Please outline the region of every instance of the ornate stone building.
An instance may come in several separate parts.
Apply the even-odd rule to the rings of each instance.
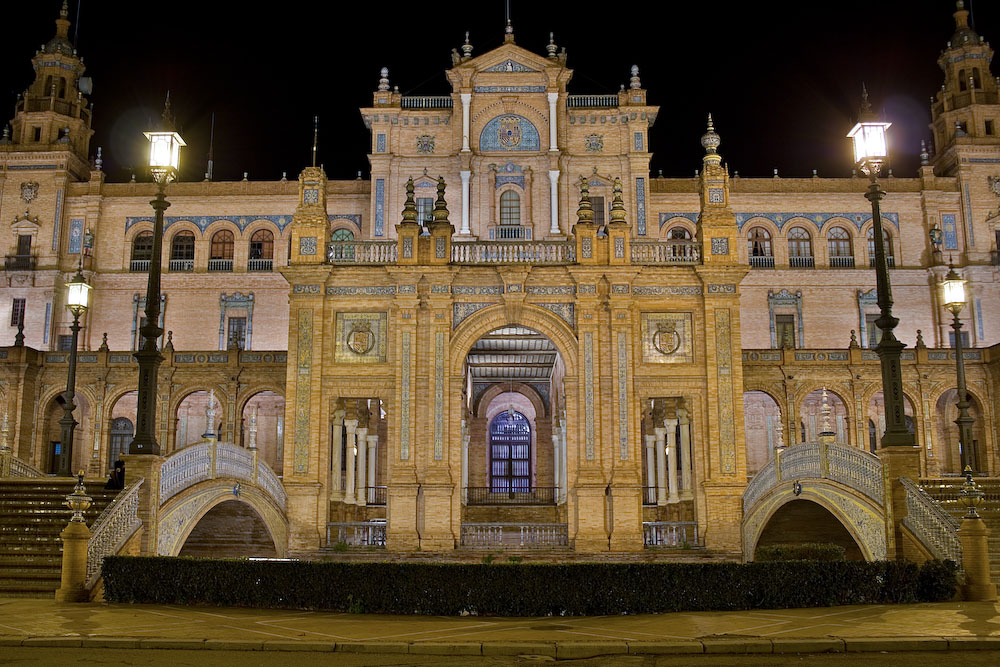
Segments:
[[[729,175],[711,119],[701,141],[706,153],[696,178],[651,177],[649,137],[658,115],[634,66],[628,87],[614,95],[570,94],[566,52],[549,43],[543,56],[517,45],[509,27],[501,47],[477,56],[468,42],[454,54],[447,97],[406,97],[395,91],[385,68],[362,119],[371,136],[370,179],[329,182],[322,168],[306,167],[296,181],[171,183],[164,241],[162,317],[166,361],[160,370],[157,436],[167,456],[211,435],[246,448],[252,441],[287,491],[288,550],[309,553],[375,527],[390,550],[439,550],[504,544],[569,546],[578,551],[630,551],[657,544],[698,545],[723,553],[753,552],[743,529],[746,483],[781,450],[829,434],[842,445],[874,452],[884,424],[877,362],[871,213],[862,178],[740,178]],[[109,183],[90,149],[92,119],[64,8],[55,35],[33,58],[36,77],[19,100],[0,147],[0,210],[6,231],[6,264],[0,299],[0,395],[15,456],[47,471],[58,443],[69,323],[64,284],[80,265],[95,290],[82,322],[74,466],[101,476],[132,439],[137,350],[152,243],[152,182]],[[972,447],[981,471],[998,474],[997,410],[1000,321],[997,245],[1000,234],[1000,101],[988,44],[967,26],[967,12],[959,6],[954,35],[939,60],[945,80],[931,107],[935,156],[926,154],[916,177],[885,177],[883,211],[903,356],[906,407],[918,444],[921,477],[959,472],[951,328],[936,289],[950,258],[969,283],[966,362],[976,424]],[[875,549],[844,520],[866,556]]]

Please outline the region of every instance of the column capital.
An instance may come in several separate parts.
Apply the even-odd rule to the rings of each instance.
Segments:
[[[472,93],[460,93],[460,98],[463,104],[464,105],[468,105],[471,101],[472,97]]]
[[[356,430],[359,423],[357,419],[346,419],[342,422],[344,426],[347,430],[352,431]]]
[[[559,96],[559,92],[547,92],[547,98],[550,104],[555,104],[558,100]]]
[[[663,437],[666,435],[667,429],[665,426],[655,426],[654,429],[657,438]]]
[[[667,429],[675,429],[680,421],[676,418],[664,418],[664,424]]]

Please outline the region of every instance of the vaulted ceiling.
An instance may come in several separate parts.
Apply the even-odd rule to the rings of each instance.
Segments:
[[[524,382],[546,380],[550,379],[558,352],[553,343],[543,335],[531,329],[523,327],[512,326],[495,330],[479,339],[473,346],[466,358],[473,381],[487,382],[514,381]]]

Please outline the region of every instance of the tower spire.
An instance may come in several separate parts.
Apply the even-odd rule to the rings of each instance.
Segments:
[[[312,150],[312,166],[316,167],[317,154],[318,142],[318,114],[314,118],[314,136]]]

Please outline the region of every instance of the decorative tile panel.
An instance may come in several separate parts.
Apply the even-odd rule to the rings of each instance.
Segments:
[[[956,215],[952,214],[941,214],[944,239],[944,250],[958,250],[958,245],[957,234]]]
[[[444,333],[439,331],[435,333],[435,355],[434,362],[435,366],[434,413],[434,447],[433,454],[434,460],[443,460],[443,417],[444,407],[443,403],[444,389]]]
[[[487,152],[510,151],[540,151],[540,136],[538,130],[528,119],[518,115],[509,114],[493,118],[487,123],[481,133],[479,143],[479,150]]]
[[[639,151],[643,151],[644,149],[643,132],[634,132],[634,150]]]
[[[630,291],[630,286],[627,284],[613,284],[611,287],[611,294],[628,294]]]
[[[52,248],[53,251],[58,251],[61,238],[61,223],[63,199],[63,190],[59,189],[57,192],[54,220]]]
[[[413,258],[413,240],[410,236],[403,239],[403,245],[402,249],[404,258]]]
[[[707,290],[709,294],[716,293],[736,293],[736,284],[709,284]]]
[[[711,240],[711,251],[713,255],[729,255],[729,237],[713,237]]]
[[[578,292],[581,294],[592,294],[596,293],[596,285],[578,285]]]
[[[702,295],[702,288],[698,286],[633,286],[632,289],[633,294],[641,296],[664,295]]]
[[[361,220],[362,216],[359,214],[329,214],[328,219],[331,223],[341,219],[350,221],[360,230],[362,225]]]
[[[437,237],[435,240],[435,257],[439,259],[446,257],[446,239],[443,237]]]
[[[645,177],[638,177],[636,180],[636,208],[637,234],[641,236],[646,236],[646,206]]]
[[[534,305],[544,308],[556,314],[568,324],[571,328],[575,328],[575,304],[571,303],[535,303]]]
[[[318,203],[319,199],[319,190],[315,188],[306,188],[303,192],[303,204],[314,204]]]
[[[416,149],[418,154],[433,154],[435,147],[435,138],[431,135],[421,135],[416,138]]]
[[[584,335],[584,356],[585,410],[585,456],[587,460],[595,460],[595,454],[594,377],[593,342],[593,333],[588,331]]]
[[[308,472],[310,432],[310,414],[313,326],[313,310],[301,307],[298,312],[297,332],[296,395],[295,420],[296,427],[293,457],[295,474],[304,474]]]
[[[462,321],[479,310],[497,304],[491,303],[479,303],[457,302],[453,304],[453,328],[457,328]]]
[[[592,134],[585,136],[585,151],[589,153],[599,153],[603,151],[603,135],[595,134]]]
[[[337,312],[335,324],[335,363],[377,363],[386,362],[387,312]]]
[[[84,220],[82,219],[75,218],[70,220],[70,228],[69,245],[68,254],[79,254],[82,248],[83,228]]]
[[[326,289],[326,295],[394,295],[396,292],[396,286],[328,286]]]
[[[508,59],[482,71],[491,72],[514,72],[518,73],[525,72],[536,72],[538,71],[511,59]]]
[[[502,174],[495,177],[495,189],[498,189],[502,186],[509,183],[516,185],[523,190],[525,189],[525,181],[523,175]]]
[[[322,294],[321,286],[317,284],[295,284],[293,287],[293,294]]]
[[[730,314],[730,309],[715,309],[717,383],[718,395],[718,420],[721,469],[723,474],[731,475],[736,473],[735,426],[733,396],[733,389]]]
[[[720,188],[709,188],[708,197],[708,202],[712,203],[725,204],[724,189]]]
[[[871,211],[862,212],[739,212],[735,214],[737,225],[741,230],[745,223],[755,218],[763,218],[772,222],[780,229],[790,221],[795,219],[811,221],[818,229],[822,229],[827,223],[836,219],[853,223],[859,231],[866,223],[872,219]],[[881,212],[883,221],[888,221],[899,229],[899,214],[895,212]]]
[[[975,240],[972,210],[970,192],[970,187],[968,183],[964,184],[965,206],[965,217],[968,231],[969,245],[975,247]]]
[[[641,313],[641,326],[643,361],[649,363],[693,363],[693,329],[691,313],[667,312],[658,313]]]
[[[503,294],[503,286],[492,285],[494,286],[453,286],[452,293],[456,295],[469,295],[492,294]]]
[[[387,148],[386,135],[381,133],[378,133],[376,139],[376,153],[385,153]]]
[[[625,248],[625,243],[623,237],[617,236],[614,240],[614,250],[616,258],[624,258]]]
[[[400,361],[401,365],[400,436],[400,460],[409,460],[410,426],[410,416],[411,404],[410,391],[411,351],[410,332],[402,332]]]
[[[449,293],[449,285],[431,285],[431,294],[445,294]]]
[[[474,92],[479,93],[531,93],[546,92],[546,86],[486,86],[478,85],[474,87]]]
[[[385,204],[384,200],[385,194],[385,179],[377,178],[375,185],[375,236],[383,236],[384,222],[384,214]]]
[[[188,216],[164,216],[164,229],[169,228],[172,224],[183,221],[192,223],[203,232],[212,224],[218,221],[226,221],[235,225],[242,231],[253,222],[260,220],[265,220],[272,223],[280,232],[292,221],[292,215],[232,214],[234,215]],[[142,222],[154,222],[154,218],[150,216],[131,216],[126,218],[125,227],[126,231],[136,224]],[[358,216],[358,223],[360,227],[360,216]],[[330,216],[331,220],[336,216]]]
[[[416,285],[399,285],[396,291],[400,294],[412,294],[416,292]]]
[[[627,351],[627,334],[623,331],[619,331],[617,335],[618,381],[618,408],[620,459],[624,461],[629,459],[628,422],[628,415],[627,372],[628,368]]]
[[[299,255],[316,255],[317,251],[317,237],[300,237],[300,242]]]
[[[526,288],[526,293],[530,295],[571,295],[575,294],[576,289],[572,286],[547,286],[531,285]]]
[[[592,258],[592,240],[589,236],[581,238],[581,250],[583,258]]]

